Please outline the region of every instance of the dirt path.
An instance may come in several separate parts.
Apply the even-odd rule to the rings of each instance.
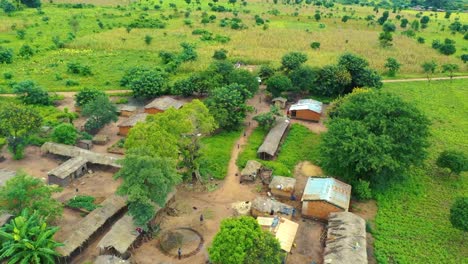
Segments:
[[[381,82],[386,83],[405,82],[409,82],[424,81],[428,81],[427,78],[413,78],[411,79],[400,79],[388,80],[384,80]],[[431,81],[446,80],[450,80],[450,77],[434,77],[436,78],[431,78]],[[454,77],[451,79],[468,79],[468,76],[456,76],[458,77]]]

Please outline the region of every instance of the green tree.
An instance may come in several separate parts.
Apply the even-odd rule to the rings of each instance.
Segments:
[[[155,205],[164,206],[167,196],[181,180],[181,176],[177,172],[174,160],[164,157],[153,155],[149,149],[144,147],[139,147],[128,150],[125,157],[122,162],[122,167],[114,177],[116,179],[122,178],[123,181],[116,192],[120,195],[126,195],[128,198],[128,204],[129,212],[132,216],[136,225],[146,227],[146,224],[155,216]]]
[[[247,70],[241,69],[237,69],[233,71],[232,71],[227,78],[228,78],[228,84],[237,84],[245,86],[245,88],[249,91],[251,96],[252,96],[258,91],[259,85],[257,78],[251,73]]]
[[[145,35],[144,42],[145,40],[146,45],[150,45],[153,39],[154,38],[149,35]]]
[[[99,96],[105,96],[105,92],[101,90],[94,88],[84,88],[79,91],[79,92],[75,94],[75,101],[77,106],[83,106],[90,102],[94,100]]]
[[[387,22],[383,24],[383,28],[382,26],[384,32],[395,32],[396,28],[396,27],[393,23],[389,22]]]
[[[402,20],[401,18],[400,27],[402,28],[406,28],[409,22],[408,19],[404,18]]]
[[[453,227],[462,231],[466,234],[467,231],[468,233],[468,197],[461,197],[456,199],[450,210],[450,221]]]
[[[391,57],[389,57],[384,65],[386,69],[387,67],[388,73],[388,74],[390,77],[394,77],[399,70],[401,66],[401,65],[395,58]]]
[[[346,53],[339,57],[338,65],[343,67],[351,74],[352,80],[350,84],[345,91],[347,93],[351,92],[353,88],[360,87],[373,87],[380,88],[382,85],[381,78],[375,70],[370,69],[367,61],[363,58],[359,56],[350,53]]]
[[[275,74],[275,75],[269,78],[266,82],[266,86],[267,86],[266,90],[271,93],[273,97],[277,97],[281,95],[281,93],[285,91],[289,91],[293,89],[293,86],[291,81],[287,76],[280,74]]]
[[[2,46],[0,46],[0,64],[9,64],[13,63],[13,50],[9,48],[5,48]]]
[[[71,124],[67,123],[63,123],[54,128],[51,138],[55,142],[69,145],[73,145],[75,144],[78,137],[78,134],[76,128]]]
[[[428,16],[424,16],[420,19],[421,27],[424,28],[422,29],[427,28],[427,24],[429,23],[430,19]]]
[[[279,242],[274,238],[272,234],[262,230],[260,226],[254,218],[246,216],[236,218],[224,219],[221,223],[220,229],[214,238],[212,245],[208,250],[212,262],[216,264],[263,263],[280,264],[282,255],[280,248]]]
[[[382,17],[381,17],[377,20],[380,25],[383,25],[387,20],[389,16],[389,12],[387,11],[385,11],[382,13]]]
[[[37,8],[41,6],[41,1],[39,0],[20,0],[22,4],[23,4],[30,8]]]
[[[0,260],[13,264],[18,263],[43,264],[52,264],[56,263],[55,258],[60,255],[54,250],[58,247],[63,246],[63,244],[56,242],[53,237],[59,228],[48,226],[42,217],[36,212],[30,214],[27,210],[23,210],[20,215],[16,217],[4,226],[0,228],[0,242],[2,240],[0,252]]]
[[[110,102],[109,98],[105,94],[97,97],[93,100],[84,105],[82,110],[82,114],[88,118],[84,126],[86,132],[93,134],[106,125],[112,122],[116,122],[118,120],[117,109],[115,105]]]
[[[456,175],[460,175],[461,172],[466,171],[468,170],[468,158],[464,153],[460,151],[451,150],[447,150],[440,153],[440,154],[436,161],[436,165],[442,168],[446,168],[450,170],[451,173],[455,173]]]
[[[233,85],[225,86],[219,88],[215,88],[212,92],[210,96],[207,100],[207,105],[210,111],[210,112],[218,123],[220,128],[228,130],[237,130],[245,118],[249,109],[245,102],[246,96],[245,94],[250,94],[247,90],[244,91],[236,84]]]
[[[275,74],[275,70],[271,67],[267,65],[261,65],[260,68],[259,73],[259,77],[263,80],[261,81],[265,81],[267,80]]]
[[[18,55],[21,57],[28,59],[33,56],[35,52],[33,48],[31,46],[27,45],[22,45],[19,51]]]
[[[283,56],[281,62],[282,66],[282,70],[283,69],[287,72],[294,70],[298,68],[304,63],[307,61],[307,55],[303,53],[299,52],[289,52]]]
[[[389,32],[381,32],[379,35],[379,41],[381,46],[385,48],[390,47],[393,45],[392,40],[393,42],[393,37],[391,33]]]
[[[459,66],[456,64],[452,64],[448,63],[450,64],[443,64],[442,67],[442,72],[444,73],[448,73],[451,80],[452,80],[454,76],[454,72],[458,70],[459,70]]]
[[[47,91],[42,88],[32,81],[29,80],[20,82],[13,86],[14,93],[17,95],[17,98],[26,104],[47,105],[51,105],[52,101]]]
[[[432,74],[434,74],[437,68],[437,64],[436,62],[432,60],[433,61],[428,61],[423,63],[421,66],[423,70],[423,71],[426,75],[429,82]]]
[[[59,187],[51,185],[47,185],[41,180],[28,175],[23,172],[19,171],[16,176],[6,182],[5,186],[0,187],[0,209],[11,213],[18,216],[24,209],[27,209],[37,211],[46,221],[51,222],[60,217],[61,217],[63,210],[63,205],[52,197],[53,194],[62,191]]]
[[[219,49],[221,50],[215,50],[215,51],[212,57],[213,58],[217,60],[224,60],[228,57],[227,56],[228,51],[224,49]]]
[[[270,105],[270,111],[266,113],[260,114],[254,117],[253,120],[257,121],[259,125],[259,127],[263,128],[265,131],[269,131],[269,129],[274,125],[277,116],[280,116],[280,113],[278,107],[272,105],[271,107]]]
[[[328,124],[328,132],[323,136],[320,148],[320,163],[327,172],[338,175],[352,182],[360,179],[368,181],[374,186],[379,186],[383,187],[385,183],[403,177],[404,173],[410,166],[420,164],[426,156],[426,149],[428,145],[429,121],[416,107],[391,94],[367,91],[369,92],[353,93],[346,96],[330,113],[330,120]]]
[[[160,96],[166,93],[167,87],[167,75],[164,71],[158,70],[149,70],[145,71],[136,72],[132,79],[130,80],[129,85],[130,89],[132,90],[135,97],[146,98],[152,98]]]
[[[295,70],[290,73],[289,76],[294,88],[292,89],[295,91],[305,93],[311,91],[313,88],[314,83],[317,77],[317,72],[318,70],[313,68],[309,66],[301,66]]]
[[[312,42],[310,46],[311,46],[311,48],[315,50],[320,49],[320,44],[321,46],[320,42]]]
[[[347,87],[351,84],[352,78],[350,74],[344,67],[335,65],[329,65],[324,67],[318,71],[314,86],[312,90],[313,93],[318,95],[325,96],[336,96],[344,94],[347,89]]]
[[[23,151],[25,144],[25,139],[30,135],[39,129],[42,123],[42,119],[35,109],[22,105],[10,103],[2,103],[0,106],[0,134],[7,138],[9,149],[13,154],[15,159],[21,159],[23,156]]]

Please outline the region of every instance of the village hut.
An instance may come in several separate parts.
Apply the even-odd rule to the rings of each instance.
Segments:
[[[109,137],[107,135],[101,134],[97,134],[99,135],[95,135],[92,140],[92,143],[98,145],[104,145],[108,143],[109,141]]]
[[[357,264],[367,264],[366,233],[365,220],[355,214],[348,212],[340,212],[336,213],[331,213],[328,220],[328,227],[326,243],[324,251],[324,264],[346,264],[350,263]]]
[[[124,260],[118,257],[111,255],[103,255],[99,256],[95,259],[94,264],[130,264],[131,262],[127,260]]]
[[[134,224],[132,216],[126,214],[113,225],[111,229],[100,241],[97,246],[101,253],[108,253],[119,256],[125,259],[127,259],[130,255],[128,251],[133,248],[138,239],[140,238],[138,233],[136,230],[137,226]],[[162,213],[164,208],[155,205],[155,219]],[[170,202],[172,202],[175,196],[175,191],[167,195],[166,201],[166,205]]]
[[[57,252],[67,261],[72,255],[85,245],[88,240],[94,235],[110,220],[121,213],[126,207],[126,199],[117,195],[112,195],[102,202],[99,207],[91,212],[77,224],[76,224],[73,232],[63,242],[64,246],[57,248]]]
[[[304,190],[302,198],[302,215],[306,217],[324,220],[327,220],[330,213],[335,212],[344,212],[348,211],[351,193],[351,186],[333,178],[309,177]]]
[[[278,176],[274,176],[269,185],[272,195],[285,198],[289,198],[294,194],[296,182],[296,179],[291,177]]]
[[[273,98],[272,101],[273,105],[281,109],[284,109],[286,107],[287,99],[283,97],[275,97],[277,98]]]
[[[0,227],[1,227],[8,223],[13,217],[13,215],[6,213],[1,213],[0,216]]]
[[[271,129],[265,138],[264,141],[257,151],[257,155],[264,160],[269,160],[274,159],[279,149],[281,143],[285,136],[290,125],[290,120],[286,118],[277,118],[275,125]]]
[[[184,102],[171,98],[173,97],[163,96],[165,97],[160,97],[155,99],[151,102],[145,106],[145,113],[152,114],[162,113],[163,112],[170,108],[179,109],[184,105]]]
[[[41,147],[41,152],[45,154],[47,153],[74,158],[75,157],[81,157],[87,160],[89,163],[102,165],[115,167],[116,168],[121,168],[121,165],[117,163],[121,158],[113,156],[108,154],[104,154],[98,153],[72,146],[51,142],[45,142]]]
[[[278,240],[280,244],[282,250],[289,253],[293,245],[296,234],[299,227],[299,224],[288,219],[283,217],[276,218],[272,217],[258,217],[257,220],[259,224],[262,228],[271,232]]]
[[[16,176],[16,172],[5,169],[0,168],[0,187],[5,185],[7,181]]]
[[[137,108],[136,106],[126,105],[122,105],[118,107],[120,116],[127,117],[129,117],[135,114],[137,110]]]
[[[257,197],[252,203],[251,208],[251,212],[253,217],[266,216],[271,216],[275,214],[278,214],[286,218],[292,218],[293,209],[296,210],[292,206],[285,204],[267,197]]]
[[[60,165],[54,169],[48,172],[48,184],[56,184],[62,187],[68,186],[73,180],[78,178],[84,175],[87,171],[87,160],[84,158],[79,156],[70,159]]]
[[[89,150],[91,149],[93,145],[92,140],[88,140],[82,139],[83,140],[79,140],[77,144],[77,147],[84,149]]]
[[[122,136],[127,136],[131,128],[133,128],[136,124],[140,122],[144,122],[146,120],[147,114],[145,113],[139,113],[141,114],[136,114],[131,116],[125,120],[121,122],[118,126],[119,130],[118,134]]]
[[[323,103],[312,99],[302,99],[304,100],[299,100],[298,103],[291,105],[288,111],[287,110],[288,117],[295,119],[299,119],[303,120],[319,122],[320,120],[323,109]]]
[[[253,160],[249,160],[246,165],[244,169],[242,169],[241,174],[240,182],[249,181],[255,181],[257,176],[260,172],[263,166],[262,165],[262,164],[257,161]]]

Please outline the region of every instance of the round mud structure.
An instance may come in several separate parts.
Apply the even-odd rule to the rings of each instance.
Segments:
[[[179,247],[181,250],[181,258],[186,258],[194,255],[198,253],[202,247],[204,242],[202,235],[195,230],[190,228],[177,228],[166,231],[162,234],[159,241],[159,247],[161,251],[165,254],[169,256],[178,257],[178,253]]]

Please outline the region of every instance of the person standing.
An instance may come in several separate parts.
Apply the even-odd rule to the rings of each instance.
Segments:
[[[181,258],[181,254],[182,256],[181,252],[181,248],[179,246],[178,251],[178,258],[180,261]]]
[[[203,223],[204,217],[202,213],[200,216],[200,223]]]

